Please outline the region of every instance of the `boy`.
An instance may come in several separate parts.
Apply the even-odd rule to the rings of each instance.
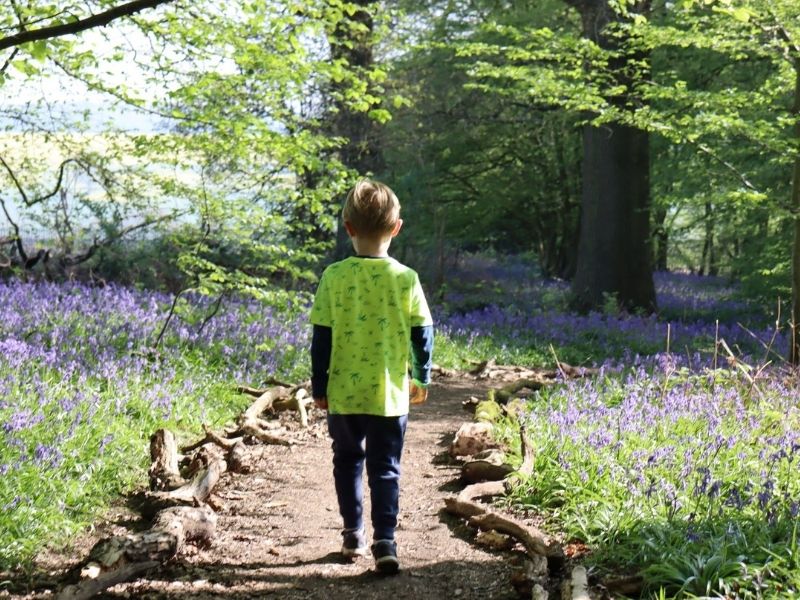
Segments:
[[[344,523],[342,553],[347,558],[366,555],[367,546],[362,515],[362,474],[365,460],[371,496],[373,536],[372,552],[379,572],[392,575],[400,569],[394,535],[398,516],[400,464],[409,404],[425,402],[430,377],[433,336],[432,320],[417,273],[387,255],[391,240],[398,234],[402,225],[399,202],[391,189],[379,182],[360,180],[348,194],[341,217],[357,255],[331,265],[323,273],[311,311],[312,335],[312,393],[317,407],[328,410],[328,427],[332,442],[335,487],[341,515]],[[409,357],[412,364],[412,380],[408,378]]]

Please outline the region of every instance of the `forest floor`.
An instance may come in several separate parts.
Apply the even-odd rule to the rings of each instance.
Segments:
[[[323,413],[313,408],[311,425],[300,446],[290,447],[271,445],[251,446],[253,471],[245,475],[226,473],[214,492],[223,503],[213,544],[208,548],[187,547],[176,559],[136,580],[110,588],[97,598],[192,599],[224,598],[335,599],[509,599],[517,597],[511,585],[509,555],[485,550],[471,542],[472,534],[461,520],[443,513],[443,498],[462,488],[458,481],[460,467],[448,459],[447,449],[457,428],[472,417],[462,409],[461,402],[471,396],[483,396],[487,388],[474,380],[454,378],[433,383],[427,404],[412,407],[402,463],[401,513],[397,536],[401,572],[394,576],[378,576],[371,556],[348,563],[340,555],[340,519],[333,486],[330,445]],[[114,509],[87,534],[77,539],[67,551],[45,552],[38,561],[41,572],[32,578],[29,591],[21,593],[24,582],[15,582],[18,593],[0,592],[0,598],[28,599],[54,597],[37,583],[45,572],[50,581],[86,557],[92,544],[103,537],[128,533],[142,527],[142,523],[123,507]],[[368,493],[364,513],[369,514]]]

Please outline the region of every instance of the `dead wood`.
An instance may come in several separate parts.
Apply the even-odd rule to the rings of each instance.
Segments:
[[[493,531],[481,531],[476,535],[475,540],[476,543],[494,550],[509,550],[517,543],[511,536]]]
[[[57,596],[57,600],[70,600],[87,599],[115,584],[130,580],[145,571],[171,559],[180,552],[186,542],[209,543],[216,527],[217,517],[210,508],[173,507],[160,512],[151,529],[142,533],[111,537],[100,541],[93,548],[84,564],[73,572],[80,575],[77,584],[65,587]]]
[[[257,397],[261,396],[271,388],[255,388],[250,386],[240,385],[235,388],[237,392],[246,394]],[[270,376],[263,382],[268,386],[276,386],[288,388],[293,388],[293,385],[282,381]]]
[[[535,451],[529,440],[528,433],[528,429],[526,423],[520,423],[520,437],[521,451],[523,459],[522,463],[517,471],[518,475],[523,479],[529,478],[532,476],[535,464]]]
[[[489,370],[496,366],[495,359],[489,359],[478,362],[475,367],[468,372],[471,375],[475,376],[476,378],[480,378],[486,375]]]
[[[229,471],[236,473],[243,474],[249,473],[252,469],[249,459],[249,454],[242,440],[239,440],[232,446],[227,455],[226,460]]]
[[[274,402],[273,407],[274,411],[294,410],[298,411],[298,413],[301,425],[304,429],[308,427],[308,415],[306,406],[314,401],[308,394],[305,388],[299,388],[289,398],[280,398]]]
[[[469,483],[478,483],[482,481],[499,481],[505,479],[508,475],[514,471],[513,467],[505,462],[505,453],[498,449],[490,449],[479,453],[462,465],[461,474],[462,479]]]
[[[578,565],[573,568],[569,580],[562,581],[562,598],[569,600],[592,600],[589,592],[587,572],[585,567]]]
[[[524,556],[519,558],[513,566],[511,574],[511,582],[520,598],[531,599],[536,586],[546,586],[548,575],[548,566],[547,559],[542,556],[536,555],[534,556]]]
[[[253,403],[239,418],[240,427],[245,422],[253,422],[264,412],[271,409],[274,402],[278,399],[288,397],[290,392],[290,387],[284,386],[277,386],[267,390],[256,399]]]
[[[225,450],[230,450],[236,443],[242,439],[241,437],[237,438],[232,438],[224,437],[214,432],[207,424],[203,424],[202,427],[205,434],[204,438],[192,444],[180,448],[183,453],[187,453],[197,449],[208,443],[212,443]]]
[[[478,405],[481,401],[476,396],[471,396],[469,399],[462,401],[462,407],[465,410],[474,414]]]
[[[512,395],[525,387],[536,390],[544,386],[553,384],[559,378],[577,378],[597,375],[600,370],[595,368],[575,367],[557,360],[557,369],[535,369],[514,365],[498,365],[494,359],[490,359],[476,363],[474,368],[470,369],[467,374],[477,379],[491,379],[513,380],[515,385],[520,386],[515,390],[511,390]],[[506,387],[511,389],[511,385]]]
[[[171,431],[164,429],[159,429],[150,437],[150,451],[151,465],[148,471],[150,487],[151,490],[172,490],[182,486],[186,483],[179,471],[178,464],[178,450],[175,438]]]
[[[256,400],[237,420],[240,432],[267,444],[272,444],[290,446],[298,442],[282,438],[267,431],[268,428],[263,420],[259,418],[262,413],[271,409],[276,400],[290,397],[291,388],[279,386],[269,389],[260,396]]]
[[[453,441],[450,446],[449,451],[450,455],[454,457],[461,456],[471,456],[490,448],[496,448],[498,445],[492,434],[493,428],[493,424],[486,422],[463,423],[456,433]]]
[[[471,485],[465,488],[455,497],[448,497],[444,499],[447,512],[456,516],[467,519],[474,516],[484,514],[490,510],[487,506],[475,501],[477,498],[489,498],[504,494],[506,490],[505,484],[501,481],[490,481]]]
[[[241,430],[244,434],[252,437],[266,444],[289,446],[297,444],[296,441],[284,438],[268,432],[256,424],[254,425],[248,425],[246,424],[242,426]]]
[[[527,377],[517,380],[500,388],[490,391],[490,398],[501,404],[507,404],[515,394],[526,388],[535,391],[553,383],[551,380],[540,377],[535,378]]]
[[[564,558],[562,546],[542,532],[533,527],[527,526],[512,518],[504,516],[494,512],[487,512],[483,514],[470,517],[469,524],[484,530],[494,530],[511,535],[522,543],[530,555],[539,555],[551,558]]]
[[[125,565],[106,573],[100,572],[92,578],[87,578],[78,584],[67,586],[56,596],[56,600],[86,600],[115,585],[133,580],[143,573],[159,565],[159,561],[146,561]]]
[[[178,489],[168,492],[147,492],[140,496],[140,502],[138,508],[145,518],[151,518],[159,512],[172,507],[179,507],[196,506],[203,503],[210,495],[214,487],[228,467],[224,459],[216,459],[206,467],[199,470],[191,481]]]

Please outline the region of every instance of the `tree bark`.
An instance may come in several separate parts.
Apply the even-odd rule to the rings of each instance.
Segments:
[[[794,235],[792,254],[792,307],[789,356],[790,363],[796,366],[800,364],[800,332],[797,328],[800,323],[800,151],[796,151],[793,179],[792,196]],[[796,76],[793,111],[795,120],[795,139],[800,144],[800,56],[796,56],[794,60],[795,78]]]
[[[208,507],[176,507],[161,511],[150,529],[141,533],[118,536],[103,539],[94,546],[87,560],[80,570],[80,579],[76,585],[67,586],[57,595],[57,600],[85,600],[118,583],[128,581],[149,569],[155,567],[177,555],[187,541],[198,541],[202,544],[209,544],[213,536],[217,521],[217,515]]]
[[[385,166],[380,139],[380,126],[367,112],[355,110],[344,101],[336,100],[331,114],[330,123],[333,135],[342,137],[345,142],[338,152],[342,163],[362,176],[380,173]],[[344,60],[361,78],[374,67],[374,21],[372,12],[375,8],[374,0],[351,0],[357,8],[351,16],[343,18],[336,26],[330,38],[331,57],[333,61]],[[338,225],[334,259],[340,260],[352,254],[352,247],[340,217],[341,206],[337,206]],[[378,96],[372,89],[371,83],[368,91]]]
[[[660,208],[655,211],[654,220],[655,229],[654,234],[654,239],[656,243],[655,258],[655,270],[660,271],[666,271],[668,267],[669,234],[666,228],[666,221],[667,213],[666,209]]]
[[[652,273],[652,254],[650,246],[650,153],[648,132],[612,122],[601,127],[586,125],[583,132],[582,201],[581,225],[576,273],[572,285],[574,308],[584,311],[601,307],[611,295],[615,298],[620,308],[627,310],[639,309],[651,312],[657,308]],[[605,49],[619,51],[619,57],[610,66],[621,84],[630,90],[633,82],[625,73],[634,69],[633,62],[647,60],[643,55],[624,54],[616,41],[605,35],[607,26],[622,19],[609,5],[608,0],[564,0],[579,11],[583,22],[583,35]],[[611,100],[623,106],[636,100],[629,94]],[[630,9],[646,12],[650,3],[645,1]]]

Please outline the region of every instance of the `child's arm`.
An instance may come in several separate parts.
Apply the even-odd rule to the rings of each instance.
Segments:
[[[415,326],[411,328],[412,370],[412,380],[410,388],[412,404],[424,403],[427,398],[427,387],[431,380],[432,357],[434,336],[432,324],[423,326]]]
[[[317,407],[321,409],[328,409],[327,396],[328,374],[330,363],[332,344],[332,328],[319,325],[313,325],[311,349],[312,375],[312,396]]]

